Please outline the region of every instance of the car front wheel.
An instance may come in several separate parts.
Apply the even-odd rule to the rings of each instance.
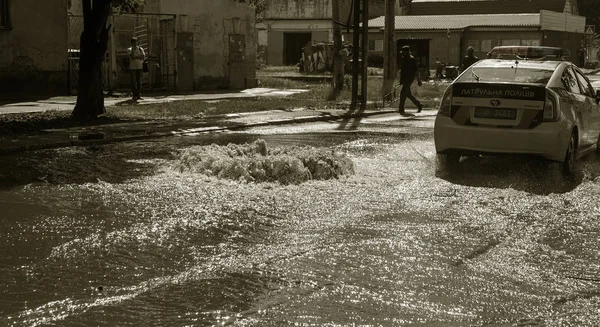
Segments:
[[[565,174],[572,174],[574,171],[577,147],[576,138],[576,134],[572,133],[566,152],[564,160],[562,165],[562,169]]]

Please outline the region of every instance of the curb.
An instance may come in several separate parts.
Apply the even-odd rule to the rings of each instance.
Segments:
[[[179,130],[174,130],[167,132],[153,132],[146,130],[142,133],[135,135],[116,136],[109,132],[97,131],[81,132],[77,132],[65,130],[51,130],[56,133],[60,132],[64,133],[65,139],[61,140],[43,140],[39,142],[31,144],[10,146],[0,146],[0,155],[4,155],[36,150],[53,149],[77,146],[101,145],[106,144],[164,138],[178,136],[190,136],[208,133],[232,130],[241,130],[255,127],[284,125],[289,124],[346,119],[361,118],[385,114],[396,113],[396,110],[384,110],[372,112],[362,112],[338,114],[319,115],[305,116],[271,120],[249,123],[236,123],[230,126],[217,126],[197,127]],[[235,114],[229,114],[225,115],[217,115],[204,118],[206,119],[222,119],[240,117],[243,115]],[[427,117],[433,115],[424,115]]]

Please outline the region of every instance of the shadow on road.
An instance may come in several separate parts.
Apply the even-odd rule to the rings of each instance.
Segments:
[[[79,127],[90,127],[116,124],[130,121],[122,120],[117,118],[101,116],[99,118],[87,121],[79,121],[72,118],[69,113],[53,112],[47,112],[43,113],[25,113],[0,115],[0,136],[21,136],[25,134],[36,134],[45,133],[44,130],[55,129],[61,129]]]
[[[599,169],[589,169],[597,166],[598,160],[591,158],[579,161],[575,173],[571,176],[566,176],[561,172],[560,163],[548,161],[540,158],[527,156],[510,156],[506,157],[484,156],[462,157],[458,165],[450,168],[444,168],[437,164],[436,176],[454,184],[475,187],[500,188],[510,188],[539,195],[548,195],[554,193],[566,193],[572,191],[582,183],[585,176],[600,175]]]
[[[353,110],[349,110],[344,116],[340,125],[337,129],[338,130],[356,130],[360,125],[360,123],[362,119],[361,114],[364,113],[364,109],[360,109],[356,110],[357,109]]]

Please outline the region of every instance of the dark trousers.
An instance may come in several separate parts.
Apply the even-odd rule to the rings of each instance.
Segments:
[[[402,86],[400,93],[399,106],[399,112],[404,112],[404,108],[405,104],[407,98],[410,99],[417,108],[421,108],[422,106],[420,102],[415,98],[411,91],[411,86],[412,82],[410,83],[405,83],[401,84]]]
[[[139,98],[141,98],[141,84],[142,70],[140,69],[133,69],[131,71],[130,69],[131,79],[132,94],[134,99]]]

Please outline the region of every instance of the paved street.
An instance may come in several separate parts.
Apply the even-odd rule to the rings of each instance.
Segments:
[[[432,134],[432,115],[400,118],[396,113],[369,117],[287,125],[264,125],[244,130],[131,142],[40,151],[4,156],[1,175],[17,177],[11,187],[0,190],[0,205],[11,218],[5,221],[0,233],[0,251],[7,254],[1,265],[0,324],[31,325],[53,324],[71,326],[93,323],[100,326],[123,325],[348,326],[504,326],[527,325],[552,326],[594,326],[599,321],[598,260],[600,169],[595,156],[582,160],[574,180],[561,180],[545,162],[526,158],[467,158],[457,173],[436,171]],[[338,180],[314,181],[288,186],[271,183],[246,183],[202,175],[194,168],[203,162],[189,160],[188,154],[209,153],[226,144],[252,142],[261,138],[270,147],[308,146],[346,154],[353,161],[355,174]]]
[[[599,73],[587,75],[590,79],[595,89],[600,90],[600,72],[597,72]]]

